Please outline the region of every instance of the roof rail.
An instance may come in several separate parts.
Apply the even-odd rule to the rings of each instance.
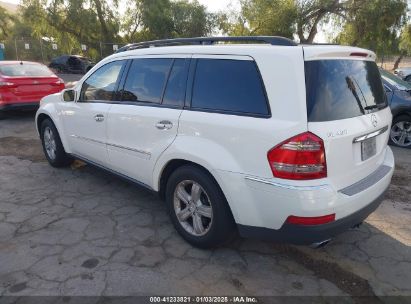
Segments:
[[[129,44],[117,50],[116,53],[134,49],[135,49],[164,46],[183,45],[211,45],[217,42],[230,42],[239,41],[250,42],[252,41],[261,42],[273,45],[290,46],[295,46],[298,44],[293,41],[287,38],[278,36],[231,36],[233,37],[226,36],[221,37],[208,37],[186,38],[166,39],[135,43]]]

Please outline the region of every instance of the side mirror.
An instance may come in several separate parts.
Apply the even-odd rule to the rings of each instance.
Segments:
[[[76,91],[72,89],[67,89],[65,90],[64,90],[62,95],[63,101],[68,102],[74,102],[76,99]]]

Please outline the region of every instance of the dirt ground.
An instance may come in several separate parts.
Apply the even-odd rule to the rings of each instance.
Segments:
[[[328,296],[336,296],[345,303],[380,303],[385,302],[404,303],[411,298],[411,150],[393,148],[397,167],[384,203],[357,229],[348,231],[337,237],[326,247],[316,250],[307,247],[279,245],[253,240],[236,239],[230,246],[213,250],[199,250],[185,243],[176,233],[169,220],[163,203],[154,195],[138,187],[90,166],[54,169],[46,163],[34,125],[34,112],[12,113],[0,121],[0,295],[55,295],[62,296],[85,295],[89,296],[162,295],[194,295],[313,296],[320,302],[333,303]],[[409,296],[409,298],[390,298],[386,296]]]

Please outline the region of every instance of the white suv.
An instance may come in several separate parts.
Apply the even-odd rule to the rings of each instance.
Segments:
[[[336,234],[359,224],[378,207],[391,179],[394,166],[393,154],[387,143],[392,116],[387,104],[374,53],[360,48],[325,45],[299,45],[282,37],[221,37],[166,40],[130,45],[127,51],[111,55],[100,62],[81,79],[74,88],[44,98],[36,116],[36,123],[48,161],[55,167],[66,165],[75,158],[108,170],[158,193],[165,199],[173,224],[183,238],[195,246],[204,247],[216,246],[229,239],[237,231],[243,236],[299,244],[308,244],[326,241]],[[254,44],[224,44],[215,42],[243,40]]]

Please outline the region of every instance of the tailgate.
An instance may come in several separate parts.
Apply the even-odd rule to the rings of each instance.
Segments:
[[[338,58],[323,58],[319,55],[312,60],[306,60],[305,65],[308,130],[322,138],[324,142],[327,168],[327,176],[334,187],[338,190],[355,183],[377,170],[384,160],[392,117],[390,110],[387,103],[378,68],[373,60],[355,57],[351,59],[349,51],[345,58],[340,52]]]

